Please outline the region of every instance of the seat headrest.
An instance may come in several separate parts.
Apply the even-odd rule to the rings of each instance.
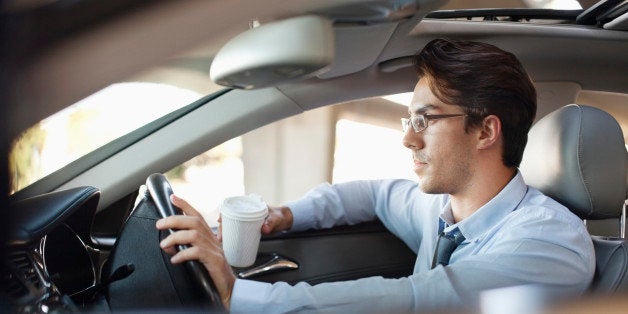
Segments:
[[[537,122],[530,130],[520,169],[527,184],[536,188],[559,202],[583,219],[600,219],[620,217],[627,192],[627,173],[628,157],[621,128],[616,120],[609,114],[597,108],[581,105],[568,105],[549,114]]]

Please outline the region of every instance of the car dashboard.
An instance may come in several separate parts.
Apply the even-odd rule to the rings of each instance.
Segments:
[[[97,310],[101,306],[107,307],[101,292],[100,271],[109,251],[99,249],[97,243],[91,239],[89,232],[100,196],[100,191],[92,187],[80,187],[64,191],[50,193],[14,202],[10,206],[13,223],[9,230],[2,274],[3,288],[2,292],[10,305],[11,312],[26,313],[45,313],[54,311]]]

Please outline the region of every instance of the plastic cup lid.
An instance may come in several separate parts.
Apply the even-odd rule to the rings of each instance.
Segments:
[[[221,205],[221,214],[229,217],[233,219],[244,220],[256,220],[267,217],[268,211],[266,204],[259,195],[252,194],[245,196],[235,196],[224,199]]]

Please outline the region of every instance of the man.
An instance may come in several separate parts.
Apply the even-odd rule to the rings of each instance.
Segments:
[[[191,244],[192,248],[172,256],[173,263],[196,258],[205,265],[216,284],[226,307],[236,312],[344,311],[359,312],[398,312],[438,310],[452,305],[477,304],[481,290],[516,285],[542,285],[548,292],[583,293],[593,278],[595,262],[592,244],[582,221],[558,203],[525,184],[518,168],[536,110],[536,94],[531,81],[515,56],[488,44],[461,41],[433,40],[415,58],[415,67],[419,78],[409,110],[409,119],[402,119],[404,145],[411,150],[418,183],[406,180],[360,181],[334,185],[322,185],[309,192],[305,197],[282,207],[272,207],[262,232],[267,233],[328,227],[371,220],[377,216],[389,230],[403,240],[417,255],[414,273],[409,277],[397,279],[371,278],[312,286],[302,283],[292,286],[283,283],[269,284],[236,279],[226,263],[218,240],[193,208],[183,200],[173,197],[172,202],[189,215],[166,218],[157,222],[158,229],[173,228],[182,230],[163,240],[161,245],[169,253],[175,244]]]

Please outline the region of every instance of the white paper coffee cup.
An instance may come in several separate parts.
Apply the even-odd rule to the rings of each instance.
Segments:
[[[227,261],[231,266],[238,267],[246,267],[252,265],[255,261],[259,245],[261,234],[261,228],[264,221],[268,214],[268,209],[266,204],[259,195],[252,194],[247,196],[237,196],[224,199],[220,207],[222,223],[222,241],[223,248]]]

